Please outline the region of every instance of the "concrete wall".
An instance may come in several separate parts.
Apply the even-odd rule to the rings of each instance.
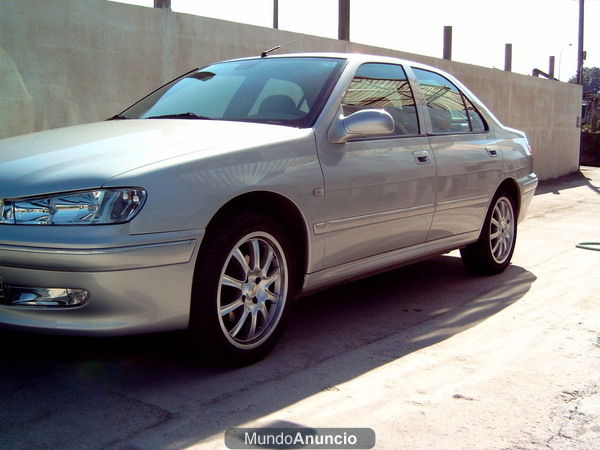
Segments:
[[[580,131],[577,127],[581,95],[580,87],[471,65],[352,43],[154,9],[115,3],[104,0],[1,0],[0,5],[0,138],[61,126],[102,120],[120,111],[156,87],[188,70],[218,60],[253,55],[279,44],[286,44],[282,52],[333,51],[385,54],[414,60],[442,68],[458,77],[487,105],[504,124],[526,131],[535,152],[535,170],[544,180],[575,171],[578,167]]]

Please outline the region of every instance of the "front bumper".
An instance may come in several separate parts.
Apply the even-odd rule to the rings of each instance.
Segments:
[[[50,332],[93,335],[117,335],[187,328],[188,323],[192,283],[196,256],[204,231],[196,230],[138,235],[129,235],[126,227],[101,226],[85,229],[70,227],[11,226],[0,227],[0,276],[3,286],[0,301],[0,324],[9,327],[27,328]],[[23,302],[19,304],[13,300],[40,292],[58,293],[66,289],[87,291],[87,297],[81,305],[39,304]],[[44,240],[42,234],[47,237],[51,234],[52,238]]]

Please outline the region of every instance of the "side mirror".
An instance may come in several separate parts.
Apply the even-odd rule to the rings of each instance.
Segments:
[[[390,114],[384,110],[376,109],[366,109],[357,111],[346,117],[340,117],[336,119],[330,128],[328,134],[328,140],[332,143],[344,143],[352,139],[379,136],[384,136],[392,134],[395,128],[394,120]]]

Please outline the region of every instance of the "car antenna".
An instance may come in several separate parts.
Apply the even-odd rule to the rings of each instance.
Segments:
[[[306,39],[305,37],[299,37],[301,38],[294,39],[292,40],[276,46],[268,50],[261,52],[261,58],[265,58],[272,52],[281,48],[281,47],[285,47],[289,45],[297,42]]]
[[[268,54],[282,47],[280,46],[282,45],[278,45],[268,50],[261,52],[261,58],[264,58],[268,56]]]

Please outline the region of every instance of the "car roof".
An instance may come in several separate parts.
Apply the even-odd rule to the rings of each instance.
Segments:
[[[375,62],[398,64],[432,70],[439,72],[446,73],[441,69],[414,61],[393,57],[380,55],[357,53],[329,52],[307,52],[303,53],[269,54],[263,58],[259,55],[251,57],[239,58],[233,59],[228,61],[237,61],[261,59],[268,59],[292,57],[334,58],[343,59],[356,63]]]

